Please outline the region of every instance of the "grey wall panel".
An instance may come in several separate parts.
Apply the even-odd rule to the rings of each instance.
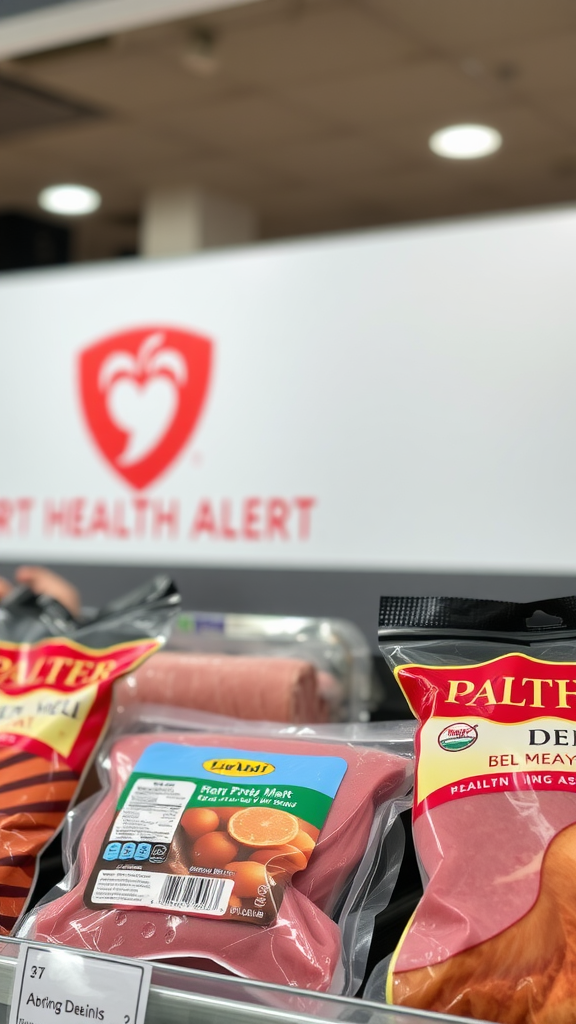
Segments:
[[[185,607],[201,610],[340,617],[350,619],[364,632],[375,652],[379,598],[381,594],[424,595],[439,594],[515,600],[528,600],[576,593],[576,576],[499,575],[346,571],[316,571],[260,569],[188,568],[167,565],[166,570],[173,576],[181,592]],[[78,564],[53,564],[49,567],[66,577],[79,587],[86,605],[100,605],[118,594],[131,588],[158,571],[158,567]],[[15,564],[2,563],[0,574],[12,578]]]

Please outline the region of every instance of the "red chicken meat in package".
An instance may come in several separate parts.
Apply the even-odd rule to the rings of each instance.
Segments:
[[[0,934],[9,934],[27,904],[38,868],[38,857],[62,823],[108,722],[114,679],[130,671],[161,646],[179,597],[169,579],[159,576],[145,586],[109,606],[88,621],[78,622],[58,601],[22,587],[13,591],[0,608]]]
[[[369,982],[369,998],[379,994],[395,1004],[511,1024],[568,1024],[576,1021],[576,597],[527,604],[445,598],[382,598],[379,633],[381,649],[419,722],[416,737],[416,772],[413,831],[426,889],[386,972],[382,965]]]
[[[307,726],[305,739],[284,737],[278,728],[237,723],[233,732],[155,731],[128,733],[117,738],[101,765],[108,775],[108,791],[97,805],[77,809],[78,825],[71,823],[69,875],[28,918],[20,934],[42,941],[126,956],[151,959],[318,991],[342,991],[344,984],[341,930],[331,916],[363,863],[368,878],[367,850],[383,849],[380,837],[392,823],[395,798],[405,796],[411,785],[411,758],[346,742],[319,742]]]

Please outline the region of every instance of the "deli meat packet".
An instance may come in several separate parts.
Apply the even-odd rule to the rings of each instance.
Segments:
[[[113,680],[131,670],[162,645],[168,623],[180,599],[169,579],[159,577],[106,608],[88,622],[78,623],[59,602],[23,588],[13,591],[0,607],[0,934],[10,934],[27,903],[37,874],[39,854],[60,827],[109,718]]]
[[[237,722],[237,732],[153,731],[119,736],[102,762],[109,789],[99,803],[73,813],[66,845],[71,869],[67,878],[29,915],[20,933],[23,937],[130,957],[145,958],[320,991],[341,991],[344,985],[341,929],[331,916],[367,852],[378,824],[383,836],[386,824],[382,812],[411,789],[412,759],[360,745],[284,737],[272,728],[256,736]]]
[[[319,675],[313,665],[299,659],[228,655],[211,655],[164,651],[148,662],[133,675],[121,681],[115,691],[118,705],[129,706],[135,703],[156,703],[192,708],[243,719],[308,723],[321,722],[327,720],[329,706],[321,692]],[[332,689],[337,693],[337,681],[332,680]]]
[[[380,995],[395,1004],[510,1024],[565,1024],[576,1021],[576,597],[525,604],[445,598],[382,598],[379,635],[381,649],[418,720],[413,832],[426,890],[386,972],[380,967],[369,982],[368,999]]]

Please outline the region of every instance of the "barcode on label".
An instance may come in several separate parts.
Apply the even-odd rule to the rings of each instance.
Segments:
[[[158,905],[173,908],[210,914],[221,915],[225,913],[228,905],[229,897],[233,888],[233,881],[229,879],[217,879],[200,876],[194,876],[170,875],[165,878],[158,897]]]

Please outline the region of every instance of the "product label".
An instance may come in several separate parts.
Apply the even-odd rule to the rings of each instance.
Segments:
[[[66,638],[53,638],[33,644],[0,641],[0,790],[3,796],[3,814],[13,822],[13,829],[7,828],[3,839],[4,865],[0,886],[0,928],[8,934],[25,908],[33,878],[32,866],[40,848],[59,826],[73,798],[83,771],[106,725],[109,713],[113,680],[136,666],[160,645],[154,640],[131,641],[106,648],[89,648]],[[31,1010],[26,1009],[24,1016],[32,1024]]]
[[[395,675],[414,713],[422,722],[417,735],[418,759],[414,816],[447,801],[485,792],[521,790],[556,790],[576,793],[576,664],[542,662],[519,652],[483,664],[445,667],[410,665],[396,668]]]
[[[101,850],[88,887],[90,906],[142,907],[269,925],[276,915],[285,889],[294,872],[305,869],[347,767],[346,760],[336,757],[290,755],[155,742],[143,753],[120,797],[116,815]]]
[[[92,894],[92,902],[97,905],[102,904],[126,905],[202,914],[206,916],[223,916],[226,912],[234,884],[233,877],[216,878],[134,870],[130,871],[100,870]]]
[[[80,774],[104,726],[108,714],[112,681],[131,670],[159,647],[158,641],[150,640],[121,644],[105,649],[91,649],[70,640],[57,638],[30,644],[0,643],[0,746],[17,746],[39,756],[50,757],[53,750],[65,760],[70,768]]]
[[[11,697],[5,694],[0,694],[0,735],[2,742],[6,743],[6,732],[13,736],[30,737],[53,749],[64,758],[68,758],[94,704],[98,690],[98,685],[87,686],[72,696],[55,695],[53,691],[41,688],[25,694],[21,697]]]
[[[52,1024],[56,1021],[78,1024],[80,1020],[104,1024],[144,1024],[153,964],[143,961],[131,962],[58,948],[21,943],[11,999],[9,1024]]]
[[[194,783],[167,779],[144,778],[137,778],[116,820],[110,836],[111,840],[133,840],[138,843],[153,840],[167,843],[171,842],[180,819],[196,787]]]

